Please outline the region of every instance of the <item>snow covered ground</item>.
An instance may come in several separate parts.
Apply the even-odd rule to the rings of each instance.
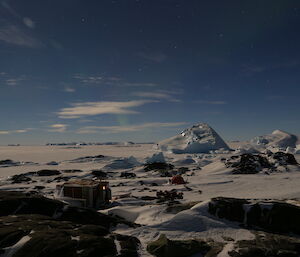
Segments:
[[[114,200],[109,209],[103,210],[101,212],[120,216],[128,220],[145,226],[137,228],[130,228],[123,225],[116,227],[116,232],[132,235],[138,237],[144,245],[148,242],[158,238],[162,232],[170,238],[177,239],[202,238],[212,238],[218,241],[224,241],[225,236],[237,240],[254,238],[252,233],[232,222],[225,221],[208,214],[206,206],[209,199],[220,196],[255,199],[275,199],[300,201],[300,166],[289,166],[287,170],[279,171],[269,174],[262,173],[233,175],[221,159],[232,156],[233,152],[225,152],[201,154],[176,154],[169,152],[162,153],[166,162],[174,165],[176,169],[183,167],[190,169],[182,176],[188,183],[184,185],[171,185],[169,181],[170,177],[161,177],[159,173],[154,171],[145,171],[143,165],[148,160],[153,160],[152,155],[159,152],[155,145],[145,144],[135,145],[115,145],[83,146],[75,149],[62,146],[0,146],[0,160],[10,159],[18,163],[0,167],[0,189],[28,191],[36,190],[37,186],[45,186],[40,192],[49,197],[54,197],[54,187],[64,181],[55,180],[50,176],[32,178],[33,182],[13,183],[8,179],[14,175],[46,169],[52,169],[61,171],[61,177],[92,178],[91,170],[100,169],[107,173]],[[180,211],[168,208],[167,204],[144,198],[142,197],[149,196],[155,197],[157,191],[174,189],[183,193],[183,199],[179,201],[182,205],[194,202],[185,210]],[[137,177],[129,178],[119,177],[123,171],[135,173]],[[230,147],[239,147],[245,143],[229,143]],[[123,198],[117,198],[129,192],[130,196]],[[142,256],[147,256],[146,250],[142,248]],[[300,154],[295,154],[296,159],[300,162]],[[82,170],[80,171],[63,172],[71,169]],[[220,256],[226,256],[225,249]],[[160,154],[156,158],[161,158]]]

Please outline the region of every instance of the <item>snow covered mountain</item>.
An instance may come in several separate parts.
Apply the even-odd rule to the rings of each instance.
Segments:
[[[199,124],[195,125],[190,128],[186,129],[180,134],[165,140],[159,142],[158,145],[159,148],[164,151],[170,151],[174,153],[206,153],[212,150],[218,150],[220,149],[229,150],[228,145],[224,141],[208,124],[204,123]]]
[[[262,145],[268,148],[271,147],[276,148],[285,149],[289,147],[292,148],[296,148],[296,145],[298,140],[297,136],[281,130],[276,130],[269,134],[265,135],[256,137],[250,141],[252,143],[250,144],[258,145]]]

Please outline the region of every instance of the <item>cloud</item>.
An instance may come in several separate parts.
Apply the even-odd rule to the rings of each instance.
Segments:
[[[170,93],[169,93],[162,91],[154,91],[150,92],[136,92],[132,93],[132,95],[145,98],[151,98],[158,99],[167,100],[171,102],[181,102],[181,100],[174,98],[174,96]]]
[[[5,82],[8,86],[15,86],[19,84],[19,82],[23,81],[25,79],[23,78],[8,78],[10,79],[6,79]]]
[[[198,101],[194,101],[194,103],[204,104],[217,105],[223,105],[228,103],[224,101],[214,101],[200,100],[196,100]]]
[[[162,123],[164,122],[153,122],[151,123],[147,123],[135,125],[119,126],[89,126],[83,127],[78,130],[77,131],[78,134],[91,134],[100,132],[111,133],[133,132],[137,131],[141,131],[147,129],[171,128],[179,127],[188,124],[184,122]]]
[[[28,17],[24,17],[23,20],[23,22],[28,28],[33,29],[35,28],[35,22]]]
[[[47,130],[50,132],[57,132],[62,133],[66,131],[68,126],[67,124],[55,124],[48,126],[52,129]]]
[[[65,87],[64,90],[64,92],[72,93],[76,91],[74,88],[69,87]]]
[[[26,47],[35,48],[42,47],[43,45],[41,42],[30,35],[26,33],[17,26],[12,24],[8,24],[1,27],[0,28],[0,41],[2,41],[8,44],[9,44]]]
[[[138,56],[150,61],[157,62],[155,63],[160,63],[166,60],[167,58],[168,57],[164,54],[159,52],[153,52],[149,53],[151,52],[145,53],[146,52],[141,52],[137,54]]]
[[[25,75],[11,75],[5,72],[0,72],[0,82],[9,86],[15,86],[19,84],[21,84],[19,83],[26,80],[29,78]]]
[[[28,132],[28,129],[22,129],[18,130],[15,130],[14,133],[24,133]]]
[[[31,129],[21,129],[17,130],[0,130],[0,135],[5,135],[19,133],[25,133],[29,131]]]
[[[131,82],[119,77],[111,76],[96,75],[92,76],[88,76],[81,74],[75,74],[72,78],[78,80],[82,83],[88,85],[105,85],[123,87],[153,87],[158,86],[158,85],[154,83],[144,82]]]
[[[63,108],[57,113],[60,118],[78,118],[86,116],[90,116],[104,114],[135,114],[139,112],[130,109],[130,108],[142,106],[142,105],[157,101],[149,100],[132,100],[134,101],[120,102],[108,101],[76,103],[71,104],[72,107]]]

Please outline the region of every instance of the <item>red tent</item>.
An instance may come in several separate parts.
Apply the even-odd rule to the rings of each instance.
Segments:
[[[171,180],[171,184],[185,184],[186,183],[181,175],[176,175],[174,176],[173,176]]]

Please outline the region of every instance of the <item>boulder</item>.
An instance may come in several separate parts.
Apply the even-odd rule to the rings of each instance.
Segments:
[[[127,178],[132,178],[136,177],[136,174],[132,172],[121,172],[121,173],[120,177]]]
[[[13,184],[16,183],[22,183],[31,181],[33,180],[24,174],[18,174],[20,175],[15,175],[11,177],[12,182]]]
[[[213,248],[208,242],[201,240],[193,240],[195,239],[187,240],[171,240],[167,238],[163,233],[157,240],[152,242],[148,243],[147,247],[147,251],[153,255],[159,257],[187,257],[196,254],[200,256],[216,256],[218,252],[220,252],[222,248],[215,245]],[[215,255],[209,252],[215,251]]]
[[[59,163],[55,161],[51,161],[51,162],[46,163],[46,165],[53,166],[59,165]]]
[[[13,165],[16,163],[14,161],[9,159],[4,159],[6,160],[0,160],[0,165]]]
[[[144,165],[144,169],[145,171],[149,171],[154,170],[154,171],[165,170],[170,170],[174,169],[174,165],[162,162],[157,162],[155,163],[147,163]]]
[[[101,170],[92,170],[92,174],[94,177],[101,178],[107,178],[107,173]]]
[[[45,170],[40,170],[36,172],[38,176],[51,176],[60,175],[61,173],[61,172],[57,170],[53,170],[43,169]]]

